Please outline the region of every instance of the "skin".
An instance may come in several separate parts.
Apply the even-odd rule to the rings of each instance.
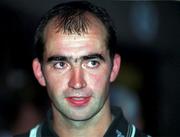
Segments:
[[[53,118],[53,127],[57,134],[62,137],[69,136],[79,137],[84,135],[94,137],[98,136],[103,136],[112,121],[112,115],[110,111],[108,92],[110,82],[114,81],[118,73],[120,66],[120,57],[117,53],[112,61],[111,61],[109,54],[109,51],[106,46],[106,31],[104,27],[101,23],[91,16],[92,24],[88,27],[88,32],[80,35],[76,34],[65,34],[61,32],[57,32],[54,26],[53,22],[49,23],[46,28],[44,34],[45,43],[45,47],[43,63],[41,64],[37,58],[34,59],[32,65],[35,76],[41,85],[47,87],[47,91],[52,102]],[[77,99],[82,101],[78,102]]]

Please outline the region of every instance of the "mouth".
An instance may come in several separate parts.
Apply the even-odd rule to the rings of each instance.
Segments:
[[[86,106],[89,102],[91,98],[91,96],[85,97],[81,97],[73,96],[71,97],[67,97],[66,99],[68,102],[69,103],[73,106],[77,107]]]

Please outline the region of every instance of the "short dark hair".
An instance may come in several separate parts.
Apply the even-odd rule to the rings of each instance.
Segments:
[[[98,7],[94,5],[87,1],[71,1],[73,2],[62,3],[57,5],[48,11],[41,19],[36,31],[35,36],[34,47],[35,45],[35,57],[36,57],[41,61],[43,60],[44,46],[44,41],[43,36],[45,28],[50,21],[55,18],[56,18],[57,24],[58,29],[62,29],[65,32],[72,33],[76,32],[74,33],[80,34],[87,31],[88,23],[88,21],[86,17],[85,18],[85,13],[89,12],[91,14],[101,21],[105,28],[107,32],[107,48],[109,49],[110,53],[110,57],[113,58],[115,53],[115,47],[117,42],[115,29],[114,28],[113,23],[110,17],[104,8]]]

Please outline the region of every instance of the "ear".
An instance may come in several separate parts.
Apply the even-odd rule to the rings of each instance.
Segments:
[[[36,78],[41,86],[46,86],[46,85],[44,77],[41,66],[41,64],[37,58],[35,58],[34,60],[33,58],[32,66],[34,74]]]
[[[118,74],[120,67],[121,62],[121,58],[119,54],[115,54],[113,61],[113,62],[112,66],[113,64],[110,77],[110,82],[113,82],[116,78]]]

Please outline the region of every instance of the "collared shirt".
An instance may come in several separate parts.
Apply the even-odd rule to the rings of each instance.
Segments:
[[[125,118],[124,117],[122,112],[120,108],[116,107],[112,107],[112,109],[111,110],[114,117],[114,119],[109,127],[107,131],[104,135],[104,137],[151,137],[149,136],[144,134],[137,129],[133,124],[129,124]],[[39,124],[28,132],[28,133],[22,135],[16,136],[14,137],[58,137],[58,136],[55,132],[52,127],[52,120],[51,116],[48,116],[47,120],[40,124]]]

